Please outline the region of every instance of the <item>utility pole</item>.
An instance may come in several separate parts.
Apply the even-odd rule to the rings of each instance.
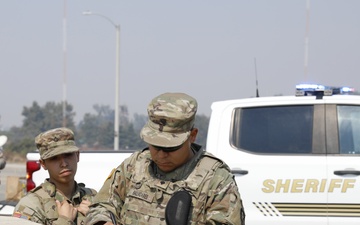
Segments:
[[[67,43],[66,41],[67,37],[66,26],[67,28],[66,19],[66,0],[64,0],[63,28],[63,90],[62,109],[62,115],[63,117],[62,126],[65,127],[67,126],[66,115],[66,105],[67,99],[66,101],[67,95]]]
[[[114,150],[118,150],[119,148],[119,106],[120,108],[119,99],[119,90],[120,70],[120,25],[115,23],[109,18],[108,17],[101,14],[92,12],[91,11],[90,11],[83,12],[83,15],[94,15],[99,16],[107,20],[108,21],[115,27],[116,31],[116,64],[115,85],[115,104],[114,108],[115,112],[114,123]]]

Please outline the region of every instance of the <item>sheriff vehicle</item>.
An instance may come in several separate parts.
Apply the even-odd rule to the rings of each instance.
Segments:
[[[317,225],[345,225],[360,224],[360,96],[349,94],[355,90],[348,87],[334,87],[302,84],[296,87],[296,95],[292,96],[264,97],[213,102],[207,139],[206,149],[224,160],[231,168],[235,176],[242,198],[245,210],[247,225],[302,225],[306,224]]]

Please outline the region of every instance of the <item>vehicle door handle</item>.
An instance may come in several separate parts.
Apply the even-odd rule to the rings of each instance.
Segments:
[[[356,175],[356,176],[360,175],[360,171],[356,170],[338,170],[333,172],[335,173],[333,174],[341,176],[346,175]]]
[[[233,169],[230,171],[234,174],[244,175],[248,174],[248,171],[247,170],[237,169]]]

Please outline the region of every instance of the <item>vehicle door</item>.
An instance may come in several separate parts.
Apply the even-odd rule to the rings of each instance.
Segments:
[[[229,147],[220,151],[227,151],[220,156],[231,168],[235,176],[242,198],[246,215],[246,224],[257,224],[276,225],[287,224],[296,225],[311,224],[324,225],[328,223],[324,212],[326,208],[327,196],[325,187],[326,183],[326,170],[324,112],[323,104],[315,105],[310,104],[304,105],[277,105],[239,107],[232,111],[232,119],[227,127],[220,128],[221,131],[230,130],[230,139],[218,141],[221,143],[229,143]],[[219,139],[229,137],[228,135],[220,135]]]
[[[328,154],[327,158],[329,187],[328,188],[328,216],[329,225],[345,225],[360,224],[360,106],[355,104],[333,104],[326,106],[327,122],[327,148]]]

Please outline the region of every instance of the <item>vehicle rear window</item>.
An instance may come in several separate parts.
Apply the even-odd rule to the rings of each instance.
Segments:
[[[302,106],[287,106],[267,107],[245,108],[236,108],[233,115],[232,137],[231,141],[234,147],[256,153],[260,153],[275,154],[279,153],[292,154],[306,154],[312,152],[313,109],[313,105],[306,105]]]
[[[344,106],[338,105],[337,109],[339,136],[339,142],[340,154],[360,154],[360,106],[350,106],[342,105]]]

